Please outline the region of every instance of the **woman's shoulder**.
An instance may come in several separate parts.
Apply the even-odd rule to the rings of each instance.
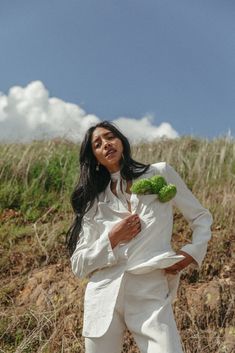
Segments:
[[[158,174],[161,175],[165,175],[169,166],[170,165],[166,163],[168,162],[162,161],[160,162],[152,163],[149,168],[145,174],[146,177],[151,176]]]
[[[168,182],[169,182],[173,175],[174,178],[177,174],[177,173],[173,167],[171,165],[164,161],[160,161],[162,162],[158,162],[150,164],[148,169],[147,170],[147,171],[137,178],[135,180],[150,178],[155,175],[159,175],[163,176],[166,180]]]
[[[155,175],[163,175],[163,177],[166,173],[167,163],[163,161],[162,162],[158,162],[150,164],[149,167],[142,175],[137,178],[137,180],[140,179],[149,178]]]

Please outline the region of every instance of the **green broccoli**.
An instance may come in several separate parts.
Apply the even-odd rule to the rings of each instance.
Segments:
[[[167,184],[167,183],[163,176],[157,175],[154,176],[148,179],[142,179],[137,181],[133,183],[131,189],[130,189],[132,193],[144,195],[149,194],[154,194],[158,195],[158,197],[159,201],[163,202],[167,202],[171,200],[176,194],[177,190],[175,185],[171,184]]]
[[[133,184],[130,189],[132,193],[139,194],[151,194],[152,192],[152,184],[150,179],[142,179],[134,183]]]
[[[161,189],[165,186],[167,185],[167,183],[165,179],[161,176],[160,175],[156,175],[150,178],[150,179],[152,187],[152,193],[157,194],[158,194]]]
[[[170,184],[163,186],[163,188],[159,191],[158,195],[159,201],[163,202],[167,202],[171,200],[171,199],[175,197],[177,191],[176,186],[172,184]]]

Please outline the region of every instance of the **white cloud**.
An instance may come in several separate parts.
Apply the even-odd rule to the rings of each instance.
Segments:
[[[65,137],[74,141],[80,141],[83,137],[86,130],[91,126],[102,120],[96,116],[86,113],[82,108],[75,104],[65,102],[59,98],[49,97],[49,93],[41,81],[33,81],[25,87],[15,86],[10,89],[8,95],[0,94],[0,141],[30,141],[34,139],[61,137]],[[176,138],[178,134],[169,123],[163,123],[158,126],[154,125],[151,116],[146,116],[140,119],[136,119],[125,117],[121,117],[113,121],[124,133],[132,141],[146,140],[150,141],[165,136],[171,138]]]
[[[140,119],[132,119],[125,117],[121,117],[114,121],[117,126],[123,131],[128,138],[134,141],[138,141],[145,140],[152,141],[157,139],[161,137],[175,138],[179,136],[177,132],[174,130],[170,124],[166,122],[162,123],[158,126],[153,125],[152,120],[153,122],[153,117],[148,115]]]

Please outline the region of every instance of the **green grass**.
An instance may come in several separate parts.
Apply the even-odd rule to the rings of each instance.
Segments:
[[[69,201],[70,195],[79,173],[78,159],[79,147],[71,143],[56,140],[47,142],[37,142],[27,145],[0,145],[0,156],[1,166],[0,180],[1,184],[0,193],[0,209],[13,209],[22,211],[27,219],[34,221],[52,205],[59,210],[69,210]],[[177,170],[200,199],[208,205],[208,200],[215,191],[221,199],[220,190],[228,193],[224,196],[229,199],[230,190],[235,188],[235,144],[234,140],[218,139],[212,141],[184,138],[175,140],[166,140],[156,143],[133,146],[133,157],[148,164],[160,161],[167,161]],[[216,204],[210,203],[211,207],[216,209]]]

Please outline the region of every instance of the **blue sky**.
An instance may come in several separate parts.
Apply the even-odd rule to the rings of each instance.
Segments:
[[[51,97],[57,97],[66,102],[75,103],[88,114],[92,114],[101,119],[111,120],[126,117],[133,119],[140,119],[147,115],[152,115],[152,124],[157,126],[166,121],[181,135],[192,135],[210,138],[227,134],[229,129],[235,136],[235,2],[231,0],[120,0],[28,0],[14,1],[0,0],[1,7],[0,18],[0,40],[1,46],[0,65],[1,69],[0,82],[0,91],[7,96],[10,88],[14,86],[24,87],[33,81],[41,81],[48,91]]]

